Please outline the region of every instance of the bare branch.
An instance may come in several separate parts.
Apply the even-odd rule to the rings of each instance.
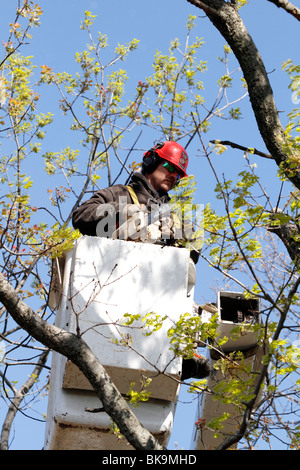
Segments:
[[[8,445],[9,437],[14,418],[19,410],[22,401],[31,388],[32,388],[43,369],[47,360],[49,353],[49,349],[48,351],[43,352],[39,359],[37,364],[33,372],[19,390],[13,389],[14,393],[14,398],[12,399],[5,418],[2,429],[0,446],[0,450],[8,450]]]
[[[278,8],[282,8],[288,13],[295,17],[296,19],[300,21],[300,9],[289,1],[287,0],[267,0],[277,6]]]
[[[227,145],[233,148],[241,150],[245,152],[252,153],[261,157],[269,159],[273,159],[273,157],[269,154],[267,154],[258,150],[254,148],[245,147],[230,141],[224,141],[212,140],[209,142],[216,144],[220,144],[225,146]]]

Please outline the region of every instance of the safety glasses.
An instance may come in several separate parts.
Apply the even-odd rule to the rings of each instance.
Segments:
[[[172,173],[176,172],[177,174],[177,179],[178,181],[181,177],[181,176],[177,169],[168,162],[164,162],[163,165],[163,167],[167,169],[170,173]]]

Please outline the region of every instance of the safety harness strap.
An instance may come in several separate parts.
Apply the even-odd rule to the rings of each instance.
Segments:
[[[133,202],[135,205],[140,206],[140,204],[138,200],[137,196],[135,192],[131,186],[126,186],[129,192]]]

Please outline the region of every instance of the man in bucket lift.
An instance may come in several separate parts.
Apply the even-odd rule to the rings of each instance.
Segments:
[[[93,196],[74,211],[73,216],[73,226],[78,229],[83,235],[100,236],[158,243],[174,244],[177,237],[176,224],[170,209],[145,225],[145,214],[149,214],[150,206],[152,215],[153,203],[156,208],[166,207],[170,199],[168,192],[175,186],[179,179],[187,175],[188,156],[184,148],[178,143],[171,141],[167,141],[156,145],[144,154],[141,171],[133,174],[128,186],[119,184],[95,192]],[[195,353],[194,357],[190,359],[183,359],[182,380],[192,378],[200,379],[208,376],[211,369],[208,361],[202,356]],[[191,258],[195,263],[199,260],[197,251],[191,251]],[[179,235],[182,239],[182,229]]]

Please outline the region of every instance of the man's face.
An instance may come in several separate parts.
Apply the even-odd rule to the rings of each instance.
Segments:
[[[146,174],[147,179],[151,183],[155,190],[161,193],[166,193],[172,189],[176,183],[178,178],[178,174],[176,171],[172,172],[169,171],[168,168],[164,167],[164,161],[158,165],[158,166],[154,172],[150,174]]]

